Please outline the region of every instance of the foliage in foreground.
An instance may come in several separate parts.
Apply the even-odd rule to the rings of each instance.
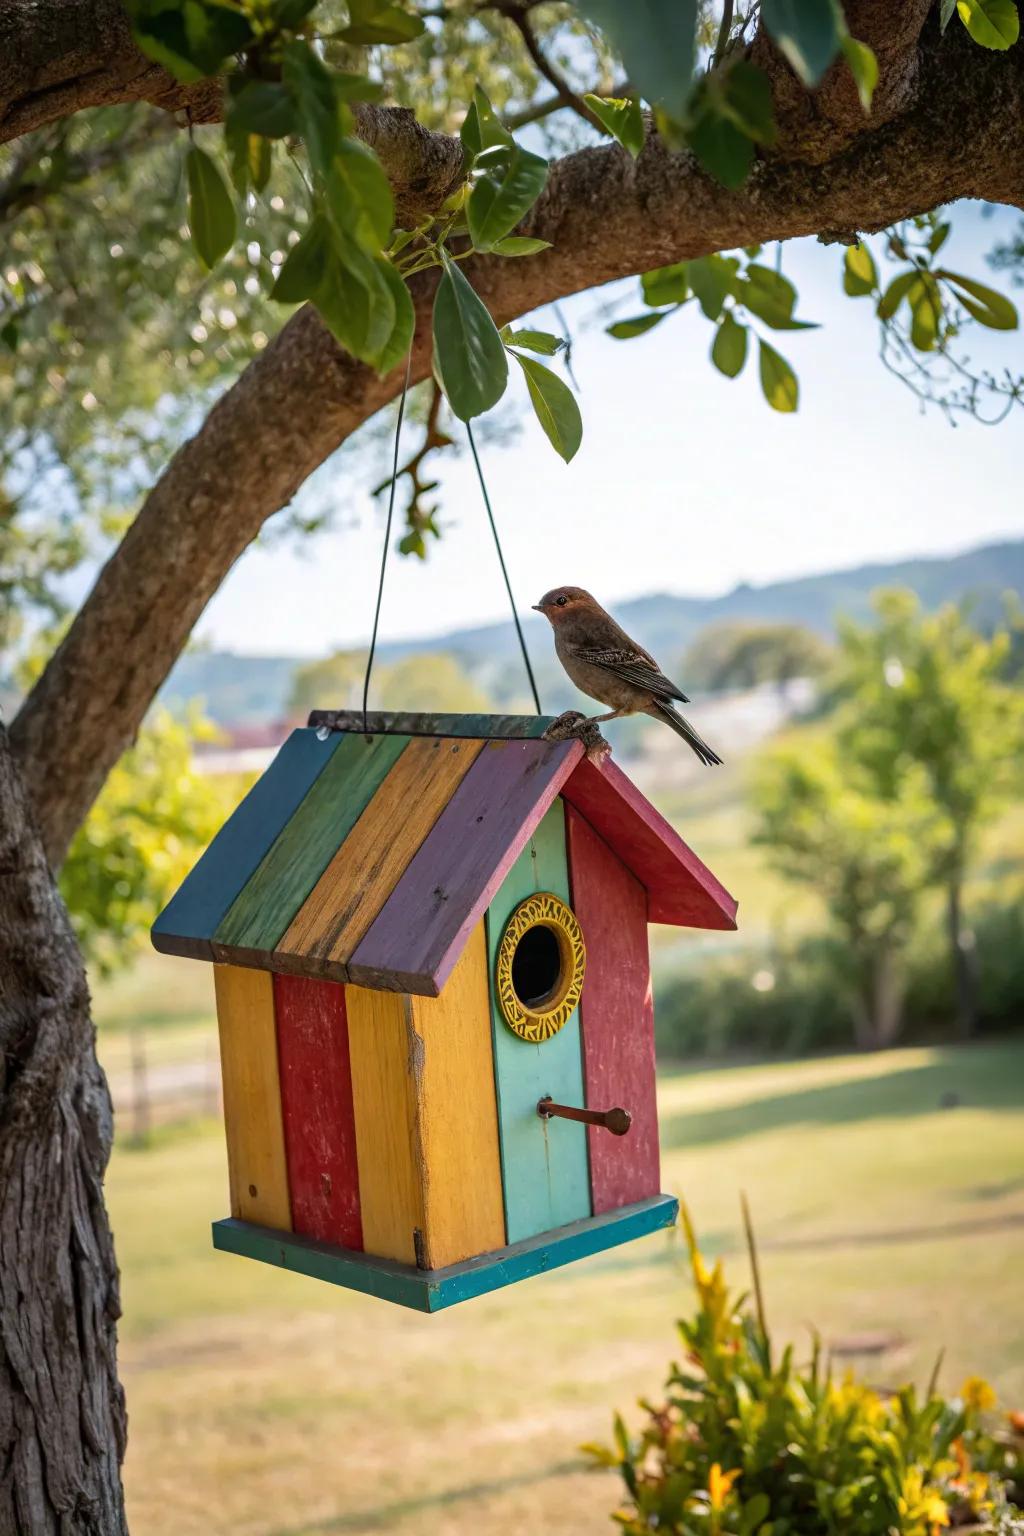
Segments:
[[[993,1424],[994,1393],[980,1377],[969,1378],[956,1398],[943,1399],[932,1382],[922,1396],[911,1385],[889,1395],[846,1377],[836,1380],[816,1338],[810,1363],[798,1366],[791,1345],[779,1354],[766,1327],[754,1253],[756,1307],[727,1289],[720,1261],[709,1271],[683,1213],[699,1306],[694,1318],[678,1322],[685,1358],[670,1368],[664,1403],[641,1402],[647,1421],[634,1437],[617,1414],[614,1447],[584,1446],[598,1464],[619,1471],[627,1497],[612,1519],[631,1536],[653,1531],[679,1536],[922,1536],[937,1536],[951,1524],[989,1533],[1024,1533],[1024,1516],[1016,1505],[1024,1463],[1024,1421],[1015,1413],[1007,1431]]]

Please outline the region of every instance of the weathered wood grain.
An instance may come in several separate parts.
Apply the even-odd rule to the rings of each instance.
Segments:
[[[272,981],[269,973],[216,964],[214,972],[221,1056],[222,1082],[232,1215],[276,1229],[291,1230],[291,1220],[279,1079]]]
[[[415,736],[479,737],[493,739],[539,738],[556,717],[544,716],[431,714],[369,711],[366,717],[367,733],[399,732]],[[362,711],[313,710],[307,722],[310,727],[326,726],[330,729],[360,733],[365,729]]]
[[[410,739],[403,736],[380,736],[368,739],[346,735],[218,926],[214,938],[214,954],[220,960],[243,964],[264,964],[324,870]]]
[[[306,728],[293,731],[263,774],[224,825],[152,927],[152,942],[158,951],[196,958],[213,959],[212,941],[217,926],[262,859],[341,744],[341,735],[319,742],[314,730]]]
[[[482,923],[469,940],[441,998],[414,998],[351,986],[346,989],[364,1244],[366,1252],[431,1269],[503,1245],[505,1238],[488,998],[486,949]]]
[[[618,1211],[602,1214],[502,1249],[494,1253],[436,1270],[423,1271],[410,1265],[350,1252],[300,1236],[288,1236],[248,1222],[226,1219],[212,1223],[213,1248],[269,1264],[430,1314],[672,1226],[678,1214],[678,1200],[664,1195]]]
[[[409,865],[407,872],[352,955],[348,974],[356,983],[425,995],[438,995],[463,946],[527,840],[583,753],[579,742],[488,741]]]
[[[454,791],[469,770],[483,745],[482,739],[414,738],[398,759],[301,908],[275,950],[275,966],[330,962],[332,975],[343,979],[347,961],[386,901]]]
[[[494,1051],[507,1233],[510,1244],[587,1216],[591,1211],[585,1127],[569,1121],[545,1119],[537,1114],[537,1102],[544,1096],[572,1105],[585,1104],[578,1009],[557,1034],[537,1045],[517,1037],[506,1025],[495,994],[492,1000]],[[486,913],[490,973],[507,920],[520,901],[539,891],[549,891],[570,903],[562,803],[557,800],[549,809],[508,874]]]
[[[362,1249],[362,1239],[348,1032],[343,986],[336,983],[275,974],[273,984],[282,1108],[293,1229],[297,1232],[351,1249]]]
[[[425,1219],[423,1259],[426,1268],[437,1269],[502,1247],[506,1240],[489,1000],[488,961],[485,927],[482,919],[471,935],[439,998],[411,998],[413,1025],[419,1040],[422,1064],[419,1076],[419,1146],[425,1186]]]
[[[633,1115],[629,1132],[620,1138],[594,1126],[588,1129],[592,1206],[595,1214],[643,1200],[660,1192],[660,1171],[656,1097],[653,1003],[649,957],[646,894],[642,886],[574,807],[567,807],[567,840],[573,907],[584,934],[588,962],[580,1006],[586,1103],[591,1108],[623,1107]]]
[[[688,927],[731,930],[736,928],[737,903],[720,882],[614,762],[608,757],[597,764],[585,758],[566,781],[561,793],[566,802],[576,807],[648,891],[648,920]]]

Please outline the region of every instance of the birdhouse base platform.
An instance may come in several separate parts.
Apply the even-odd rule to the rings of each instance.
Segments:
[[[678,1200],[665,1194],[551,1230],[537,1236],[443,1269],[425,1270],[232,1218],[215,1221],[212,1230],[214,1247],[422,1311],[432,1313],[673,1225],[678,1213]]]

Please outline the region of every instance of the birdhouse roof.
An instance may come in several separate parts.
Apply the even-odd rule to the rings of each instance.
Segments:
[[[314,712],[307,727],[293,730],[273,761],[218,834],[153,927],[153,945],[162,952],[436,996],[507,873],[557,794],[578,810],[647,889],[649,920],[690,927],[734,929],[737,903],[609,756],[592,762],[578,740],[543,740],[550,717],[393,715],[363,715]]]

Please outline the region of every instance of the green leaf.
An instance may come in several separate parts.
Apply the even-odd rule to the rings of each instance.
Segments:
[[[940,0],[940,30],[943,35],[956,9],[957,0]]]
[[[508,368],[505,349],[488,311],[458,267],[448,259],[436,293],[433,316],[434,366],[437,377],[455,415],[465,421],[490,409],[506,390]]]
[[[835,0],[763,0],[761,18],[767,30],[804,85],[812,87],[818,83],[840,49],[845,24]]]
[[[922,273],[909,292],[908,297],[912,313],[910,338],[913,346],[920,351],[927,352],[934,349],[942,312],[940,299],[934,278],[930,274]]]
[[[524,373],[534,411],[545,433],[555,449],[567,464],[578,450],[582,437],[582,421],[577,401],[568,386],[550,370],[536,361],[512,352]]]
[[[235,209],[228,189],[215,163],[204,151],[193,145],[185,158],[189,190],[189,221],[193,243],[202,262],[209,270],[229,250],[235,239],[236,227]]]
[[[314,172],[323,179],[327,176],[343,135],[340,105],[330,72],[307,43],[299,38],[286,43],[282,67],[284,80],[296,104],[300,127]]]
[[[763,70],[741,58],[724,72],[720,86],[722,110],[742,133],[760,143],[771,144],[777,136],[770,82]]]
[[[687,262],[680,262],[642,274],[641,283],[644,300],[653,308],[679,304],[685,301],[689,295],[689,284],[687,276]]]
[[[687,265],[688,277],[692,289],[706,318],[716,321],[721,313],[725,297],[731,292],[739,263],[735,258],[725,258],[716,254],[690,261]]]
[[[958,302],[980,323],[992,329],[1013,330],[1018,327],[1018,312],[1012,302],[1002,294],[974,280],[944,269],[936,269],[935,276],[956,286]]]
[[[18,329],[14,320],[9,320],[0,329],[0,340],[11,353],[15,352],[18,344]]]
[[[291,29],[298,27],[315,5],[318,0],[271,0],[270,7],[271,18],[277,27]]]
[[[902,301],[906,298],[918,277],[918,270],[914,268],[900,274],[890,282],[877,306],[876,313],[879,319],[888,320],[895,314]]]
[[[502,155],[502,159],[476,181],[467,204],[468,227],[475,247],[481,251],[488,251],[496,241],[509,234],[535,203],[547,181],[548,165],[544,159],[515,145]]]
[[[711,352],[712,363],[727,377],[734,378],[740,374],[745,364],[747,354],[748,334],[747,328],[736,321],[730,312],[725,312],[716,332]]]
[[[265,81],[250,81],[232,98],[228,106],[227,122],[232,127],[250,134],[259,134],[272,139],[284,137],[298,131],[298,120],[294,101],[288,89],[282,83]]]
[[[860,244],[847,248],[844,260],[843,285],[844,291],[851,296],[865,296],[871,294],[878,287],[878,272],[872,255],[867,245]]]
[[[248,144],[249,169],[254,189],[258,192],[263,192],[269,180],[272,168],[272,145],[270,140],[258,135],[248,135]]]
[[[935,227],[928,242],[928,248],[931,254],[936,255],[945,243],[949,235],[951,227],[948,222],[942,222]]]
[[[133,33],[142,53],[165,68],[182,83],[193,83],[203,77],[204,71],[190,59],[191,50],[186,33],[183,14],[179,11],[167,11],[147,15],[142,6],[134,6],[132,10],[134,20]]]
[[[298,242],[290,251],[279,272],[270,294],[271,299],[286,303],[298,303],[314,298],[327,277],[333,257],[329,228],[323,216],[316,214]]]
[[[878,81],[879,68],[876,56],[871,48],[846,34],[841,41],[842,50],[858,90],[862,106],[866,114],[870,110],[874,91]]]
[[[957,0],[957,10],[962,21],[973,40],[984,47],[995,50],[1005,51],[1017,41],[1020,28],[1019,14],[1015,0]]]
[[[354,356],[373,364],[386,347],[395,327],[396,317],[395,299],[390,284],[377,263],[352,241],[343,237],[331,252],[324,281],[316,295],[315,301],[325,321],[339,342]]]
[[[338,35],[345,41],[353,45],[398,44],[409,41],[421,35],[425,30],[425,22],[419,17],[411,14],[389,0],[348,0],[350,22]]]
[[[243,12],[231,6],[219,4],[212,0],[185,0],[182,11],[189,58],[207,75],[216,74],[226,59],[241,51],[252,41],[253,35],[249,21]]]
[[[491,253],[505,257],[514,258],[523,257],[536,254],[543,250],[551,248],[551,242],[530,237],[518,236],[507,236],[491,244]]]
[[[665,318],[668,311],[663,310],[634,317],[630,319],[616,322],[607,327],[607,334],[617,339],[628,339],[643,334],[656,326]]]
[[[498,147],[512,148],[514,144],[512,136],[500,122],[486,94],[480,86],[476,85],[471,103],[460,130],[460,136],[463,147],[470,159],[474,159],[487,149]]]
[[[720,108],[710,95],[706,95],[702,107],[689,130],[688,139],[691,148],[704,168],[724,186],[731,189],[739,187],[745,180],[753,160],[754,148],[752,140],[727,117],[722,114]]]
[[[519,347],[541,355],[552,356],[557,354],[566,344],[563,338],[551,334],[528,329],[514,331],[506,324],[499,333],[503,342],[507,346]]]
[[[376,254],[387,245],[394,222],[394,202],[387,176],[372,151],[354,139],[343,138],[339,141],[325,181],[328,212],[336,228],[348,234],[369,253]]]
[[[610,135],[616,139],[635,159],[644,146],[645,134],[643,119],[639,100],[635,98],[604,98],[588,92],[582,99],[600,121]]]
[[[598,26],[621,59],[631,86],[651,104],[660,108],[678,124],[686,118],[694,68],[697,0],[583,0],[578,8]]]
[[[376,262],[382,278],[392,295],[395,314],[394,325],[386,342],[374,360],[378,372],[383,376],[404,360],[412,344],[416,321],[415,308],[405,280],[389,260],[381,256]]]
[[[798,405],[798,381],[789,363],[765,341],[761,340],[759,344],[759,367],[761,387],[765,398],[772,408],[782,413],[796,412]]]

